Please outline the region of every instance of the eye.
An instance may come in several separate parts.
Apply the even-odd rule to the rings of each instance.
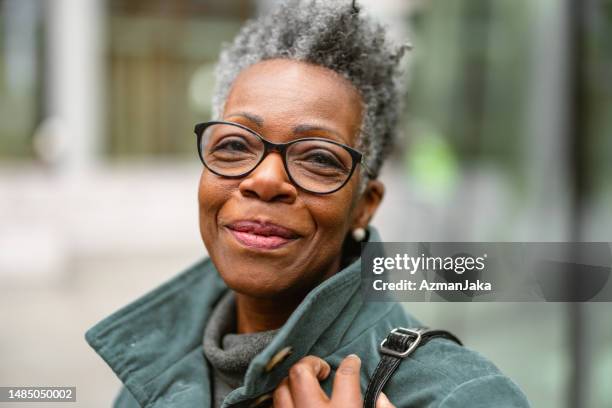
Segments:
[[[319,149],[308,152],[302,159],[303,160],[316,165],[324,167],[331,167],[339,169],[344,169],[343,164],[330,152],[323,150]]]
[[[213,149],[213,152],[221,151],[238,152],[248,152],[249,148],[246,142],[242,138],[238,137],[226,137],[216,144]]]

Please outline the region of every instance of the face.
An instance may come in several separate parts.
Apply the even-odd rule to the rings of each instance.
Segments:
[[[307,192],[292,183],[286,173],[281,156],[277,153],[270,153],[251,174],[239,179],[230,179],[215,175],[203,167],[199,188],[199,221],[202,238],[211,258],[227,285],[237,292],[251,297],[267,299],[304,293],[339,270],[343,242],[353,228],[366,226],[382,198],[383,188],[379,181],[371,181],[362,195],[358,190],[361,171],[359,165],[346,185],[332,194],[320,195]],[[283,143],[306,137],[325,138],[354,147],[362,116],[362,99],[351,83],[334,72],[322,67],[290,60],[277,59],[260,62],[243,70],[234,82],[225,104],[223,120],[239,123],[250,128],[272,142]]]

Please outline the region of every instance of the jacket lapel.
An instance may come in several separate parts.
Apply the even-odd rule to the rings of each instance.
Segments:
[[[146,295],[111,315],[87,331],[85,337],[89,344],[106,362],[142,406],[146,406],[154,401],[167,403],[180,400],[195,406],[210,406],[210,389],[208,369],[204,359],[201,342],[204,326],[215,303],[226,288],[209,259],[205,259]]]

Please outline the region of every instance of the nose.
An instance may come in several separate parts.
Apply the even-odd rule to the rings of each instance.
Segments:
[[[297,196],[297,189],[290,181],[283,165],[282,157],[277,153],[271,153],[240,183],[239,188],[241,194],[247,197],[257,198],[267,202],[281,202],[289,204],[293,203]]]

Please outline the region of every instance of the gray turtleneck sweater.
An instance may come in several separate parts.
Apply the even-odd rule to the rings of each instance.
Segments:
[[[234,295],[230,289],[215,306],[204,330],[203,345],[205,357],[212,367],[211,374],[214,407],[219,408],[227,395],[235,389],[241,386],[248,367],[253,358],[269,344],[278,330],[247,334],[236,334],[236,311]]]

